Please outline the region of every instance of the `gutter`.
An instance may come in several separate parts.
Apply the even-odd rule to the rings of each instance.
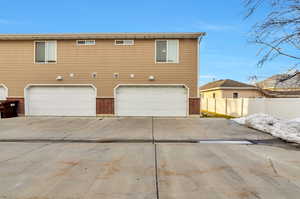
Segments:
[[[47,39],[51,40],[52,39],[59,40],[59,39],[63,40],[86,39],[186,39],[196,39],[205,35],[207,34],[203,32],[195,32],[185,33],[175,32],[165,33],[161,32],[163,33],[84,33],[62,34],[0,34],[0,40],[32,40]]]
[[[260,90],[256,87],[216,87],[214,88],[207,89],[201,90],[199,91],[203,92],[209,91],[220,90]]]
[[[208,35],[205,32],[201,34],[202,35],[198,37],[197,50],[197,88],[198,88],[198,84],[200,80],[199,81],[200,67],[200,44],[204,36]],[[197,98],[200,98],[200,94],[199,89],[197,89]]]
[[[300,98],[300,95],[286,95],[274,94],[266,92],[264,89],[258,88],[258,89],[261,93],[267,97],[272,98]]]

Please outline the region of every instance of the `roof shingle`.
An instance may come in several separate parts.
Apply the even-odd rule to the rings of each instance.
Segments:
[[[300,98],[300,90],[292,91],[273,91],[266,89],[261,89],[261,92],[265,95],[269,97],[276,98]]]
[[[238,87],[242,88],[245,87],[249,87],[247,88],[251,87],[255,88],[255,86],[248,84],[247,84],[240,82],[229,79],[224,79],[226,80],[219,80],[211,82],[200,87],[200,90],[204,90],[222,87],[224,88],[225,87]]]
[[[257,86],[263,89],[273,88],[285,90],[286,89],[296,89],[300,88],[300,72],[296,72],[295,74],[291,75],[285,74],[281,74],[275,75],[262,81],[257,83]]]

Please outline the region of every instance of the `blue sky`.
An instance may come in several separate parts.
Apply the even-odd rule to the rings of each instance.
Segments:
[[[108,1],[90,0],[62,0],[40,1],[28,0],[24,1],[8,0],[2,0],[0,10],[0,33],[49,33],[92,32],[200,32],[204,31],[208,34],[203,40],[201,47],[200,83],[202,84],[215,79],[221,79],[228,78],[237,80],[247,82],[249,76],[256,75],[263,77],[278,73],[284,72],[291,66],[287,59],[279,59],[267,64],[262,69],[256,66],[258,59],[257,55],[258,47],[252,45],[247,42],[247,35],[252,24],[264,14],[266,10],[262,9],[255,18],[245,21],[243,18],[244,9],[242,5],[242,0],[211,1],[197,0],[168,0],[151,0],[153,1],[135,0],[118,1],[112,0]]]

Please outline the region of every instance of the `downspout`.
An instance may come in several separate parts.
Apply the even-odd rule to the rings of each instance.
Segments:
[[[198,36],[197,51],[197,98],[201,97],[200,96],[198,85],[200,77],[200,44],[203,38],[206,34],[207,33],[203,33],[199,38]]]

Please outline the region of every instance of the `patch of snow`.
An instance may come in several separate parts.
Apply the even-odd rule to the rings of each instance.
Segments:
[[[249,116],[245,118],[245,125],[250,127],[253,128],[257,129],[264,132],[270,133],[272,130],[275,124],[275,123],[279,122],[279,119],[273,117],[266,114],[261,114],[262,113],[258,114],[254,114]]]
[[[296,118],[289,121],[293,122],[300,122],[300,118]]]
[[[271,132],[272,135],[288,141],[291,142],[295,142],[300,144],[300,122],[288,121],[280,121],[275,124],[274,127]]]
[[[240,117],[242,118],[238,118],[230,119],[242,125],[246,124],[245,123],[245,119],[247,118],[244,117]]]
[[[273,117],[269,115],[259,113],[261,114],[254,114],[246,117],[233,119],[232,120],[238,123],[270,134],[274,136],[290,142],[300,143],[300,118],[295,119],[291,120],[282,120],[278,118]]]

